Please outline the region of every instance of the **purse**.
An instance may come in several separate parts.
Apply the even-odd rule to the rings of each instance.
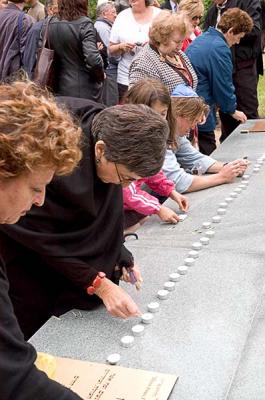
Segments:
[[[48,31],[50,22],[52,18],[52,16],[45,21],[42,29],[43,35],[42,45],[38,50],[37,60],[35,70],[34,69],[33,81],[41,87],[45,88],[47,87],[51,89],[53,88],[54,74],[54,50],[51,49],[48,37]]]

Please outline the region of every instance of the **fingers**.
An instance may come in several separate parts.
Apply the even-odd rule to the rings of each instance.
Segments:
[[[116,300],[116,301],[112,303],[112,302],[106,305],[107,310],[112,316],[124,319],[126,319],[130,317],[137,316],[141,315],[141,313],[137,306],[129,296],[124,292],[124,297]]]
[[[132,272],[133,271],[135,276],[137,280],[137,281],[141,281],[142,279],[141,273],[138,267],[139,266],[135,266],[132,268]]]
[[[173,215],[169,218],[168,222],[172,223],[173,224],[177,224],[179,221],[179,217],[176,213],[175,215]]]
[[[189,204],[187,199],[183,199],[182,204],[182,206],[181,210],[185,212],[188,211],[189,205]]]
[[[121,280],[125,281],[125,282],[129,283],[131,279],[130,276],[130,275],[128,271],[125,267],[122,267],[122,275],[120,279]]]

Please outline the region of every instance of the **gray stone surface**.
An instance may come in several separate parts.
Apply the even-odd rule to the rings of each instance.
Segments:
[[[212,224],[216,232],[209,245],[204,247],[195,263],[176,285],[168,300],[156,300],[156,293],[168,279],[169,273],[175,272],[187,256],[193,242],[203,236],[202,223],[215,215],[219,204],[241,181],[188,195],[191,205],[187,220],[175,226],[160,223],[156,217],[152,217],[138,232],[139,240],[131,240],[127,242],[142,270],[144,282],[141,292],[137,293],[133,287],[123,284],[144,312],[149,301],[160,301],[160,311],[154,315],[154,322],[146,327],[144,336],[135,338],[135,345],[130,349],[121,348],[119,341],[122,336],[128,334],[138,319],[123,321],[110,317],[103,307],[91,312],[70,312],[58,319],[52,317],[35,335],[31,341],[37,349],[57,355],[103,362],[110,353],[121,353],[120,365],[178,374],[180,378],[170,399],[183,400],[265,400],[264,378],[265,374],[265,347],[264,343],[265,327],[264,286],[265,282],[264,253],[264,234],[265,164],[258,174],[251,176],[249,186],[229,206],[220,224]],[[243,135],[236,132],[216,151],[216,159],[227,161],[247,155],[253,162],[265,152],[265,133]]]

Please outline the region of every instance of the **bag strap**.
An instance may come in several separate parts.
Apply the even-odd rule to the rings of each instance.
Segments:
[[[23,32],[23,22],[24,14],[25,14],[22,10],[19,14],[17,22],[18,34],[18,43],[19,47],[20,63],[22,66],[22,62],[21,45],[21,39]]]
[[[50,48],[50,42],[48,32],[49,34],[49,25],[53,17],[54,16],[52,16],[45,18],[41,32],[41,34],[42,38],[43,36],[42,43],[41,47],[42,49],[46,47],[46,43],[48,43],[48,48]]]

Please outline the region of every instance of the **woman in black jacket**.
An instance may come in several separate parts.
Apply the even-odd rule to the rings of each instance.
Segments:
[[[102,301],[111,315],[123,318],[139,315],[138,307],[127,293],[117,285],[121,276],[128,282],[128,269],[140,279],[140,272],[135,266],[132,255],[123,245],[123,209],[122,186],[128,186],[133,180],[153,175],[161,169],[164,160],[168,130],[167,123],[156,113],[148,107],[141,105],[127,105],[111,107],[106,109],[101,105],[86,99],[68,98],[61,99],[79,119],[84,133],[83,157],[79,166],[70,176],[58,178],[48,185],[45,204],[40,208],[35,207],[15,225],[1,225],[0,230],[0,242],[10,284],[10,295],[21,328],[26,338],[30,337],[52,315],[58,316],[74,308],[87,310],[99,305]]]
[[[92,21],[87,17],[88,9],[88,4],[87,0],[59,0],[58,5],[58,19],[52,19],[49,25],[49,30],[48,41],[49,45],[55,52],[54,66],[55,68],[54,74],[55,76],[53,89],[57,95],[91,99],[95,101],[101,101],[101,95],[104,77],[104,68],[102,59],[97,47],[96,33]]]
[[[60,110],[53,99],[32,84],[24,83],[16,83],[11,86],[0,84],[0,224],[13,224],[33,206],[42,206],[45,195],[45,187],[55,175],[70,174],[81,158],[80,143],[81,130],[73,122],[68,114]],[[30,344],[25,341],[16,319],[9,295],[9,286],[7,275],[6,266],[2,257],[2,244],[0,240],[0,384],[0,400],[82,400],[79,396],[49,378],[34,365],[36,358],[36,351]]]

